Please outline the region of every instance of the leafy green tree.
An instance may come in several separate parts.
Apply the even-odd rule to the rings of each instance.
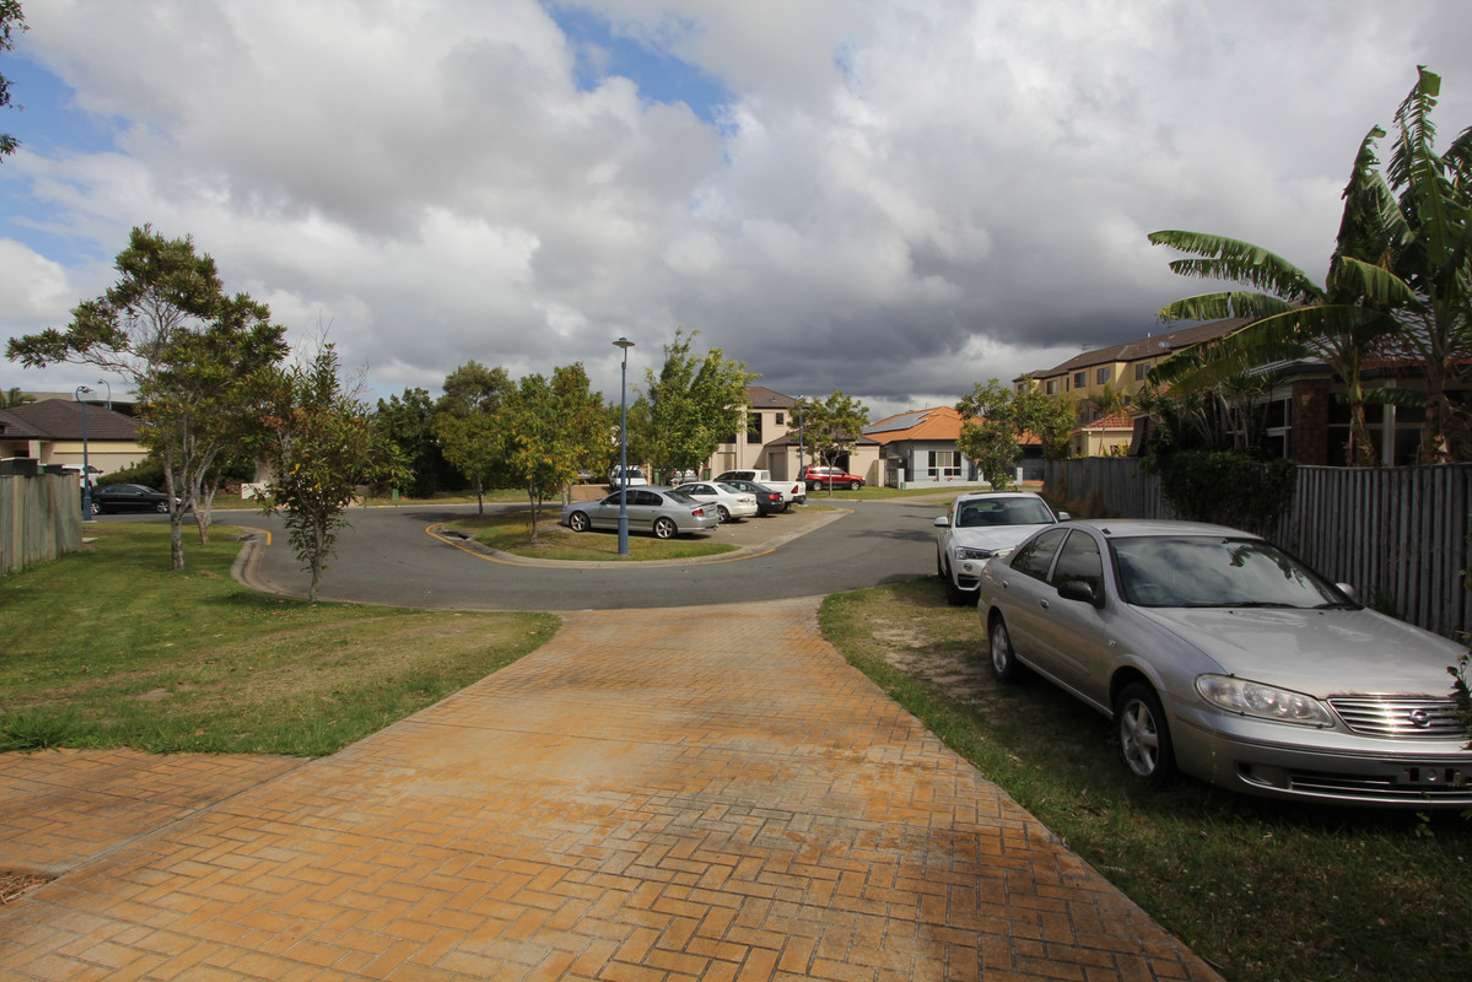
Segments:
[[[101,296],[78,304],[65,331],[54,328],[8,341],[7,356],[31,368],[62,362],[88,365],[128,380],[140,395],[139,413],[145,439],[163,464],[164,488],[171,502],[171,550],[174,569],[183,568],[182,525],[187,512],[194,509],[202,540],[207,537],[214,491],[226,470],[237,463],[234,450],[242,445],[242,428],[253,422],[238,400],[245,397],[244,380],[285,354],[284,329],[269,322],[269,309],[244,294],[226,295],[212,257],[197,252],[190,237],[169,239],[147,226],[132,228],[128,245],[116,258],[117,281]]]
[[[1398,326],[1387,305],[1365,290],[1365,273],[1398,250],[1404,233],[1394,196],[1378,166],[1375,141],[1386,134],[1377,125],[1361,141],[1343,197],[1345,202],[1336,244],[1325,283],[1322,287],[1285,259],[1258,246],[1220,236],[1178,230],[1154,231],[1148,239],[1196,257],[1171,261],[1171,269],[1184,276],[1241,283],[1254,291],[1222,291],[1180,299],[1160,310],[1162,320],[1207,320],[1231,317],[1247,318],[1249,323],[1221,340],[1195,347],[1170,358],[1151,372],[1152,381],[1190,391],[1208,389],[1249,369],[1278,360],[1313,355],[1323,360],[1345,384],[1351,419],[1346,464],[1374,464],[1374,450],[1366,422],[1367,393],[1363,380],[1364,360],[1382,351]]]
[[[13,408],[33,402],[35,398],[24,393],[18,388],[12,388],[8,390],[0,390],[0,409]]]
[[[409,490],[418,497],[430,497],[444,487],[450,467],[442,451],[436,428],[436,405],[424,388],[406,388],[402,395],[392,394],[387,400],[379,399],[374,419],[384,437],[397,447],[409,470]]]
[[[712,348],[701,358],[691,353],[696,332],[677,331],[674,340],[664,348],[665,359],[658,374],[646,369],[645,409],[638,414],[642,423],[636,443],[644,450],[654,474],[665,474],[675,470],[698,470],[709,460],[721,442],[741,427],[746,386],[757,377],[741,362],[726,358],[721,349]],[[631,435],[635,428],[631,418]]]
[[[473,360],[458,367],[445,378],[444,391],[437,404],[434,428],[445,458],[469,481],[477,497],[479,512],[483,514],[485,489],[512,480],[504,465],[506,453],[504,441],[495,421],[507,400],[515,394],[516,387],[503,367],[490,368]]]
[[[799,402],[793,413],[801,418],[805,442],[811,446],[816,457],[830,467],[845,454],[851,452],[863,435],[863,429],[869,422],[869,410],[864,404],[839,390],[835,390],[823,399],[803,398]],[[830,476],[828,491],[832,495],[833,488]]]
[[[1063,396],[1049,396],[1034,387],[1023,392],[1011,394],[1007,420],[1013,425],[1019,445],[1026,434],[1034,435],[1040,440],[1045,457],[1049,459],[1062,459],[1069,456],[1071,435],[1078,423],[1074,406]]]
[[[13,49],[15,31],[23,32],[29,29],[25,21],[23,10],[19,0],[0,0],[0,51],[9,51]],[[0,158],[13,154],[19,143],[11,134],[0,134]],[[0,73],[0,107],[10,106],[11,102],[10,80]]]
[[[398,479],[402,464],[394,447],[374,424],[372,412],[352,391],[345,390],[339,376],[339,360],[332,345],[326,343],[307,366],[275,371],[266,383],[263,399],[265,433],[259,442],[272,474],[263,508],[266,513],[282,512],[291,544],[303,568],[310,572],[309,600],[316,601],[321,577],[334,550],[337,531],[346,524],[342,512],[356,497],[358,485]]]
[[[994,490],[1007,490],[1015,480],[1015,469],[1021,457],[1022,428],[1016,418],[1015,392],[995,378],[983,384],[978,382],[971,392],[956,404],[956,408],[964,420],[957,441],[958,450],[977,465],[982,477]]]
[[[506,463],[515,478],[527,492],[531,513],[531,540],[537,541],[543,505],[549,498],[560,497],[565,489],[576,481],[580,472],[594,467],[605,456],[608,437],[606,408],[600,395],[592,391],[582,364],[555,368],[549,380],[537,373],[522,377],[513,396],[507,398],[498,414],[506,443]]]

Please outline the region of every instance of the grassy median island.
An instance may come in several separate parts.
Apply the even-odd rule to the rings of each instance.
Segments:
[[[152,751],[246,752],[315,755],[330,753],[501,668],[545,643],[557,629],[557,618],[546,614],[434,612],[300,601],[256,593],[232,581],[228,571],[240,547],[226,527],[217,527],[210,546],[186,545],[190,567],[180,574],[169,571],[167,526],[109,523],[96,529],[96,546],[0,581],[0,751],[48,746],[129,747]]]
[[[850,661],[953,748],[1014,797],[1151,914],[1232,979],[1350,979],[1466,977],[1472,939],[1472,822],[1456,814],[1424,815],[1259,801],[1187,780],[1164,794],[1139,793],[1127,785],[1109,721],[1038,678],[1013,687],[996,684],[981,653],[981,633],[975,609],[947,607],[939,580],[929,579],[829,596],[819,615],[824,633]]]
[[[557,523],[561,507],[550,505],[539,527],[539,542],[531,543],[530,510],[501,511],[483,516],[466,516],[446,525],[447,529],[462,531],[488,547],[516,555],[551,560],[620,560],[616,531],[593,530],[577,534]],[[736,546],[694,537],[681,537],[669,540],[656,539],[647,532],[631,531],[629,536],[630,554],[626,560],[638,561],[691,558],[714,555],[734,551]]]

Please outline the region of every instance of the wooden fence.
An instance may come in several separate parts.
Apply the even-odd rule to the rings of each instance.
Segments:
[[[34,476],[0,476],[0,575],[17,571],[40,562],[48,561],[80,548],[82,536],[81,506],[77,478],[72,475],[45,474]]]
[[[1298,467],[1293,502],[1274,535],[1276,542],[1334,581],[1354,584],[1364,602],[1447,636],[1472,629],[1472,598],[1463,582],[1463,572],[1469,565],[1469,511],[1472,507],[1472,464],[1389,468]],[[1159,479],[1143,472],[1137,458],[1088,458],[1047,462],[1044,490],[1050,498],[1091,517],[1174,518],[1160,491]]]

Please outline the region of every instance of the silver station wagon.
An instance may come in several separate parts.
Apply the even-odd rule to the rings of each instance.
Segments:
[[[1007,682],[1028,668],[1114,720],[1125,765],[1138,781],[1163,786],[1180,771],[1224,787],[1275,797],[1423,808],[1472,806],[1472,756],[1452,698],[1448,671],[1463,649],[1443,638],[1362,607],[1347,584],[1332,584],[1263,539],[1232,529],[1194,523],[1100,520],[1059,525],[1033,535],[1007,558],[993,558],[983,567],[978,605],[993,672]]]

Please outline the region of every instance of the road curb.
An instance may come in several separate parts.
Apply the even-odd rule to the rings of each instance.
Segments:
[[[660,568],[712,565],[749,560],[770,554],[785,545],[853,513],[851,508],[835,508],[831,513],[823,516],[807,528],[778,536],[761,545],[741,547],[731,552],[710,556],[679,559],[637,561],[621,560],[550,560],[519,556],[489,547],[470,538],[444,533],[444,522],[429,523],[424,530],[429,537],[484,561],[510,566],[557,569]]]
[[[262,552],[271,544],[272,535],[269,530],[256,527],[237,525],[245,534],[239,537],[243,544],[231,566],[231,576],[238,584],[259,592],[288,597],[295,596],[271,583],[262,577],[259,571]]]

